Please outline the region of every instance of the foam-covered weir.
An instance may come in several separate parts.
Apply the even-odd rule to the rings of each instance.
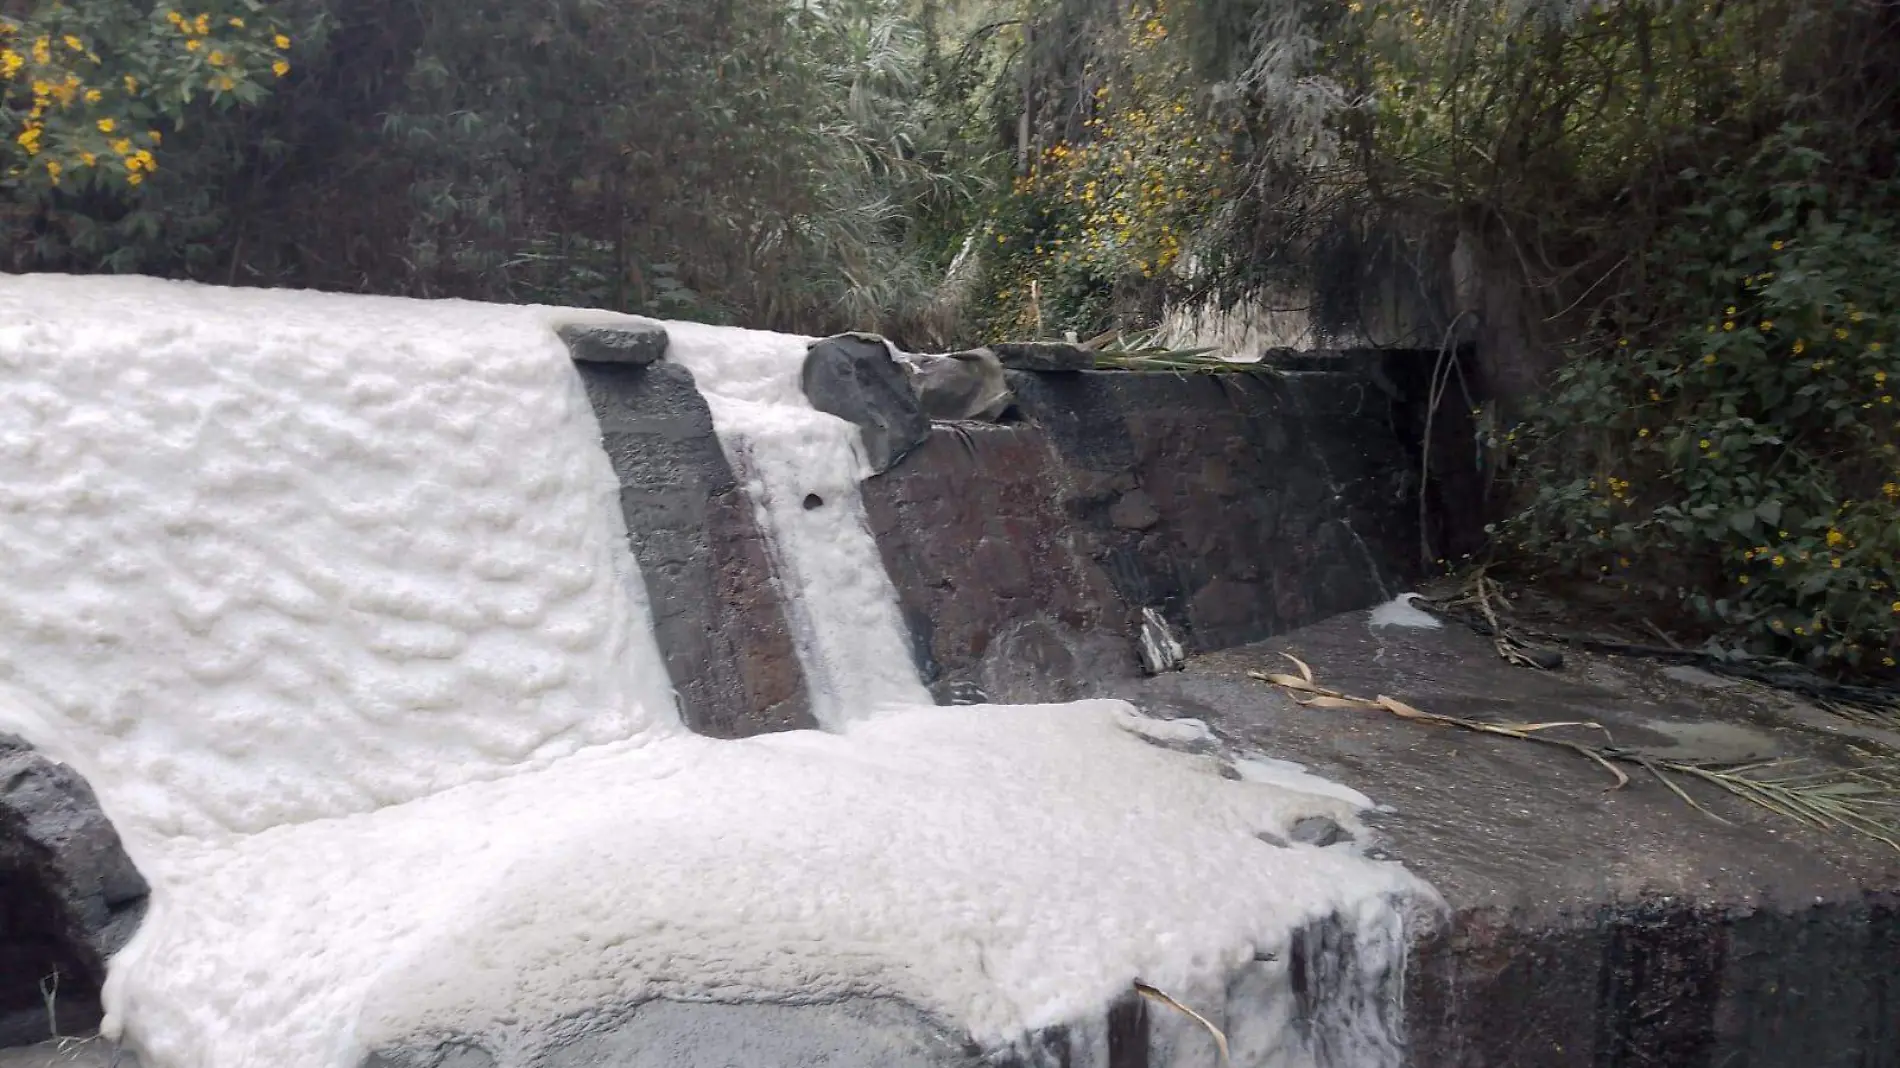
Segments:
[[[30,277],[0,279],[0,549],[11,572],[0,590],[0,723],[85,773],[154,891],[146,922],[110,969],[107,1027],[156,1068],[354,1068],[372,1051],[451,1034],[489,1050],[498,1065],[526,1065],[575,1018],[662,997],[733,1002],[896,997],[991,1046],[1096,1016],[1137,977],[1174,991],[1263,990],[1225,1017],[1247,1064],[1390,1064],[1387,1053],[1342,1060],[1295,1041],[1286,968],[1300,933],[1333,916],[1355,932],[1374,995],[1404,949],[1391,901],[1431,896],[1404,871],[1345,850],[1269,844],[1308,815],[1355,825],[1354,797],[1281,774],[1220,778],[1213,758],[1162,749],[1138,736],[1166,731],[1122,703],[944,709],[924,707],[914,677],[852,657],[901,640],[866,573],[849,609],[830,604],[825,568],[856,569],[857,548],[815,559],[824,530],[787,531],[770,501],[791,479],[757,456],[753,472],[793,603],[806,602],[805,657],[824,666],[838,731],[714,742],[679,728],[591,412],[544,309],[218,289],[145,280]],[[794,405],[742,361],[785,358],[786,340],[677,326],[683,358],[710,382],[722,429],[768,451]],[[1162,1028],[1169,1064],[1213,1063],[1204,1033]]]

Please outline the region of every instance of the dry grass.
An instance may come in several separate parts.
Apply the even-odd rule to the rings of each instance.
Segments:
[[[1422,725],[1442,726],[1564,749],[1593,762],[1614,778],[1609,790],[1620,790],[1632,782],[1625,766],[1644,770],[1692,808],[1718,822],[1729,823],[1694,798],[1683,786],[1683,781],[1697,781],[1716,787],[1742,800],[1816,831],[1861,835],[1900,852],[1900,767],[1878,762],[1863,768],[1802,771],[1800,762],[1779,760],[1741,764],[1726,764],[1665,760],[1615,745],[1606,728],[1595,722],[1494,723],[1429,712],[1385,695],[1367,699],[1320,686],[1311,668],[1296,657],[1283,653],[1298,668],[1298,674],[1250,672],[1250,677],[1286,690],[1300,704],[1316,708],[1379,711]],[[1602,742],[1562,736],[1561,731],[1600,733]]]

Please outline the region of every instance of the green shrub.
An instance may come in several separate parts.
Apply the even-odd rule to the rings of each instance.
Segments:
[[[1504,441],[1530,504],[1505,527],[1510,543],[1552,565],[1617,577],[1638,589],[1678,601],[1695,619],[1740,647],[1797,656],[1815,665],[1893,668],[1900,618],[1895,568],[1900,549],[1900,363],[1893,350],[1900,331],[1900,182],[1842,180],[1868,171],[1865,160],[1828,158],[1824,133],[1790,126],[1747,159],[1679,176],[1693,203],[1666,224],[1645,265],[1641,307],[1667,310],[1668,317],[1610,324],[1576,344],[1551,393]]]

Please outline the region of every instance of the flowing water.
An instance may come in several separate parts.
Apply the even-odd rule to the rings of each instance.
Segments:
[[[799,339],[675,324],[675,358],[697,372],[766,531],[825,731],[715,742],[680,726],[591,411],[545,309],[209,288],[145,280],[4,277],[0,299],[0,724],[86,775],[154,892],[142,929],[111,967],[106,1028],[159,1068],[354,1068],[372,1051],[445,1034],[468,1038],[505,1066],[532,1064],[569,1019],[659,999],[781,1004],[848,997],[896,998],[996,1049],[1064,1025],[1080,1038],[1074,1065],[1107,1063],[1087,1037],[1138,976],[1223,1020],[1241,1065],[1365,1068],[1396,1065],[1392,997],[1406,944],[1404,904],[1429,906],[1432,893],[1401,869],[1334,848],[1269,845],[1307,815],[1356,825],[1358,796],[1283,773],[1221,778],[1216,758],[1164,750],[1142,736],[1174,733],[1121,703],[929,708],[855,493],[863,462],[845,425],[808,409],[795,390]],[[1197,1024],[1163,1016],[1154,1034],[1158,1065],[1214,1064],[1214,1045]]]

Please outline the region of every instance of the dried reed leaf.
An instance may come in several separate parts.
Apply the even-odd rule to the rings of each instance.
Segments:
[[[1228,1040],[1222,1031],[1205,1017],[1164,992],[1140,980],[1136,980],[1134,986],[1137,992],[1143,996],[1167,1006],[1191,1018],[1208,1031],[1214,1040],[1219,1052],[1222,1065],[1231,1065],[1231,1057]]]

